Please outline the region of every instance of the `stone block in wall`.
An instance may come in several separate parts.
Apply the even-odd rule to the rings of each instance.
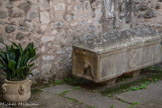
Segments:
[[[19,21],[19,25],[18,30],[22,31],[23,32],[27,32],[31,31],[34,27],[33,23],[29,21],[24,21],[26,20],[22,21]]]
[[[114,0],[104,0],[105,8],[105,12],[106,18],[110,18],[114,17],[115,13],[115,4]]]
[[[161,5],[160,4],[156,4],[155,9],[157,9],[157,10],[161,8]]]
[[[5,11],[1,11],[0,9],[0,19],[4,19],[8,17],[8,13]]]
[[[22,1],[20,0],[8,0],[11,2]]]
[[[83,9],[82,5],[75,5],[74,8],[75,11],[82,11]]]
[[[16,35],[16,39],[19,40],[25,39],[24,38],[24,34],[20,32],[19,31]]]
[[[39,8],[41,10],[48,10],[49,9],[49,5],[48,0],[39,0],[40,3]]]
[[[59,21],[58,21],[51,23],[51,29],[61,29],[63,26],[64,25],[63,22]]]
[[[148,18],[146,19],[152,18],[157,16],[157,13],[151,9],[150,9],[146,11],[144,18]]]
[[[41,58],[46,61],[54,60],[55,57],[51,55],[45,55]]]
[[[41,12],[40,13],[40,22],[43,24],[48,24],[50,21],[50,17],[48,12],[47,11],[43,11]]]
[[[148,9],[150,7],[146,6],[148,5],[143,2],[141,2],[139,6],[138,5],[137,10],[144,11]]]
[[[15,31],[15,27],[13,26],[5,26],[5,30],[7,33],[11,33]]]
[[[46,43],[54,40],[55,38],[52,36],[43,36],[41,39],[42,44],[43,43]]]
[[[22,3],[18,6],[18,7],[23,10],[25,14],[27,14],[31,7],[31,2],[30,1],[26,1]]]
[[[50,64],[46,64],[42,66],[42,75],[46,75],[48,72],[49,74],[52,68],[52,65]]]
[[[38,12],[31,11],[33,12],[29,12],[29,18],[32,19],[36,18],[38,16],[37,13]]]
[[[12,18],[23,17],[24,16],[23,12],[13,12],[11,15]]]
[[[6,6],[6,8],[11,9],[14,7],[13,3],[9,2],[11,3],[7,3]]]
[[[55,5],[54,6],[54,10],[57,11],[62,11],[66,9],[66,4],[64,3],[59,3]]]
[[[143,0],[134,0],[134,3],[137,4],[141,3]]]

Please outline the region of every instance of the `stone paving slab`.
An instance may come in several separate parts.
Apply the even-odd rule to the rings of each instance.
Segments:
[[[6,107],[0,106],[0,108],[89,108],[91,107],[83,103],[75,102],[69,100],[69,99],[56,94],[48,92],[48,91],[46,92],[42,91],[44,92],[39,92],[35,94],[33,94],[31,98],[27,103],[30,105],[33,105],[31,106],[12,107]]]
[[[55,94],[54,93],[46,92],[42,92],[40,93],[34,94],[29,102],[29,103],[31,102],[36,104],[40,104],[39,105],[38,107],[30,107],[33,108],[88,108],[90,107],[85,104],[81,103],[73,102],[66,98]]]
[[[110,108],[113,104],[114,106],[114,108],[131,108],[130,105],[131,104],[124,103],[116,99],[112,99],[112,98],[105,96],[103,96],[99,93],[94,93],[88,90],[84,89],[74,89],[76,88],[75,86],[65,85],[66,84],[62,85],[54,86],[42,89],[42,91],[32,94],[32,98],[27,102],[29,103],[33,103],[41,105],[37,107],[29,107],[32,108],[92,108],[89,106],[93,106],[96,108]],[[159,81],[159,82],[149,85],[148,88],[138,91],[132,91],[120,94],[116,96],[116,97],[131,103],[137,102],[141,104],[135,106],[134,108],[162,108],[162,97],[161,99],[162,93],[162,81]],[[65,91],[70,91],[63,95],[58,95],[56,94],[61,93]],[[72,101],[73,98],[74,99],[78,100],[79,102]],[[25,108],[29,108],[27,107],[22,107]],[[68,99],[68,98],[72,98],[72,99]],[[10,107],[6,107],[4,108],[8,108]]]
[[[48,88],[44,88],[43,90],[44,92],[55,93],[55,94],[64,92],[65,91],[69,91],[75,88],[74,86],[67,85],[63,84],[63,85],[52,86]]]
[[[114,106],[114,108],[127,108],[131,105],[124,103],[120,102],[120,101],[109,98],[110,97],[102,96],[101,94],[97,93],[93,93],[87,90],[80,89],[78,90],[74,90],[66,94],[65,97],[72,98],[76,99],[77,100],[80,102],[84,103],[88,105],[93,106],[96,108],[110,108],[113,104]]]
[[[159,82],[151,84],[152,85],[149,85],[147,89],[145,89],[138,91],[132,91],[120,94],[115,97],[117,97],[128,102],[132,102],[131,103],[135,102],[139,102],[141,104],[135,107],[138,108],[162,108],[162,81],[159,81]]]

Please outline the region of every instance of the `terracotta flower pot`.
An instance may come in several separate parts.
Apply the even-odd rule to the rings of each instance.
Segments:
[[[20,81],[11,81],[5,80],[5,82],[2,86],[3,97],[5,101],[10,102],[26,102],[31,96],[31,87],[32,81],[27,78],[26,80]]]

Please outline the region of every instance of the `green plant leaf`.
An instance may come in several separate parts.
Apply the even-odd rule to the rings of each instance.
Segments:
[[[34,45],[33,43],[29,43],[25,49],[26,50],[33,49]]]
[[[31,58],[29,63],[30,63],[36,60],[39,56],[40,55],[35,55],[35,56]]]
[[[0,68],[4,69],[3,70],[3,71],[7,71],[7,67],[5,63],[3,63],[0,59]]]
[[[28,51],[22,56],[23,62],[22,61],[23,65],[27,65],[28,60],[30,59],[29,56],[29,51]]]
[[[18,46],[20,51],[20,55],[22,55],[23,54],[23,50],[20,44],[18,44]]]
[[[10,70],[15,71],[16,62],[14,60],[10,60],[8,64],[9,69],[12,69]]]
[[[30,57],[33,57],[36,53],[35,54],[35,49],[30,49]]]
[[[13,42],[12,41],[12,45],[11,46],[7,46],[5,43],[6,47],[6,49],[4,50],[0,49],[0,68],[3,69],[4,73],[3,73],[9,81],[10,80],[21,80],[25,79],[28,75],[32,75],[31,71],[30,73],[30,67],[31,69],[34,65],[34,63],[31,63],[38,58],[38,55],[36,55],[36,48],[35,50],[34,45],[33,43],[29,43],[25,49],[25,51],[22,47],[21,44],[17,44]]]

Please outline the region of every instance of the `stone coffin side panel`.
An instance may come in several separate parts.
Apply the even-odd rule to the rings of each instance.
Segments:
[[[106,54],[109,56],[107,56],[103,54],[101,58],[101,62],[99,66],[100,68],[101,79],[100,80],[110,79],[123,74],[124,73],[130,72],[136,70],[147,67],[147,66],[152,65],[161,61],[161,56],[158,54],[161,54],[162,50],[158,50],[162,48],[161,47],[158,43],[156,44],[150,45],[139,47],[141,48],[133,49],[128,49],[124,51],[120,50],[121,51],[116,52],[113,54]]]

